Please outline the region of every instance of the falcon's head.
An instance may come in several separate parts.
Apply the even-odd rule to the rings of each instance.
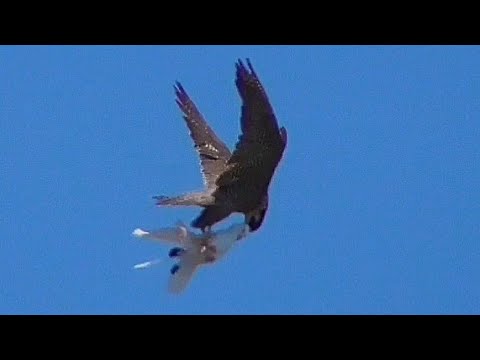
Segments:
[[[267,195],[263,197],[262,202],[261,202],[259,207],[258,207],[252,211],[246,214],[246,218],[245,221],[248,225],[250,230],[250,232],[254,232],[259,229],[263,222],[265,217],[265,215],[268,209],[268,195]]]

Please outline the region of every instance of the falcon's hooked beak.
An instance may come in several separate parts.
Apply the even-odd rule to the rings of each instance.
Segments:
[[[255,210],[247,215],[246,221],[249,227],[251,233],[259,229],[263,222],[267,209],[265,208],[261,208]]]

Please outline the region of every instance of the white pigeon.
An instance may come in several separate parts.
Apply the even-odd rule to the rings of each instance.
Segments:
[[[178,223],[176,227],[172,227],[149,231],[141,229],[135,229],[132,234],[137,237],[162,242],[178,245],[170,250],[169,256],[173,258],[176,257],[180,260],[170,268],[171,275],[169,280],[168,287],[169,292],[178,294],[186,288],[199,266],[201,265],[214,263],[220,259],[231,249],[235,242],[247,236],[249,232],[249,227],[244,223],[235,224],[223,230],[213,231],[198,234],[188,230],[187,226],[182,223]],[[155,260],[135,265],[136,269],[149,267],[159,262],[159,260]]]

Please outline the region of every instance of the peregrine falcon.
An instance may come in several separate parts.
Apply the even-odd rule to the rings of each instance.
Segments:
[[[199,206],[204,208],[200,215],[192,221],[191,226],[200,229],[204,232],[233,213],[243,213],[251,232],[257,231],[262,224],[268,208],[269,198],[268,191],[272,178],[284,152],[287,142],[287,130],[283,127],[279,128],[275,114],[263,87],[248,58],[247,68],[240,59],[236,64],[236,78],[235,83],[242,102],[240,123],[241,133],[232,154],[224,143],[216,136],[182,86],[178,81],[175,87],[176,101],[182,112],[199,156],[205,187],[204,191],[188,193],[176,197],[155,196],[158,206]]]

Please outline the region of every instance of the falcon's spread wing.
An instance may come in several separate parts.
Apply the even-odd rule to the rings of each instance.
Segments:
[[[200,163],[205,185],[208,189],[215,186],[215,181],[222,171],[224,171],[226,164],[231,155],[230,151],[226,145],[217,137],[215,133],[206,122],[201,114],[180,83],[176,81],[175,92],[177,97],[176,101],[183,113],[183,116],[189,129],[191,138],[194,142],[195,146],[200,158]]]
[[[273,173],[281,158],[287,141],[286,128],[279,129],[276,117],[267,95],[249,60],[247,59],[248,70],[240,59],[236,65],[236,86],[242,101],[241,114],[241,134],[232,155],[227,164],[228,169],[217,180],[217,185],[225,185],[245,177],[254,175],[257,180],[268,184]]]

